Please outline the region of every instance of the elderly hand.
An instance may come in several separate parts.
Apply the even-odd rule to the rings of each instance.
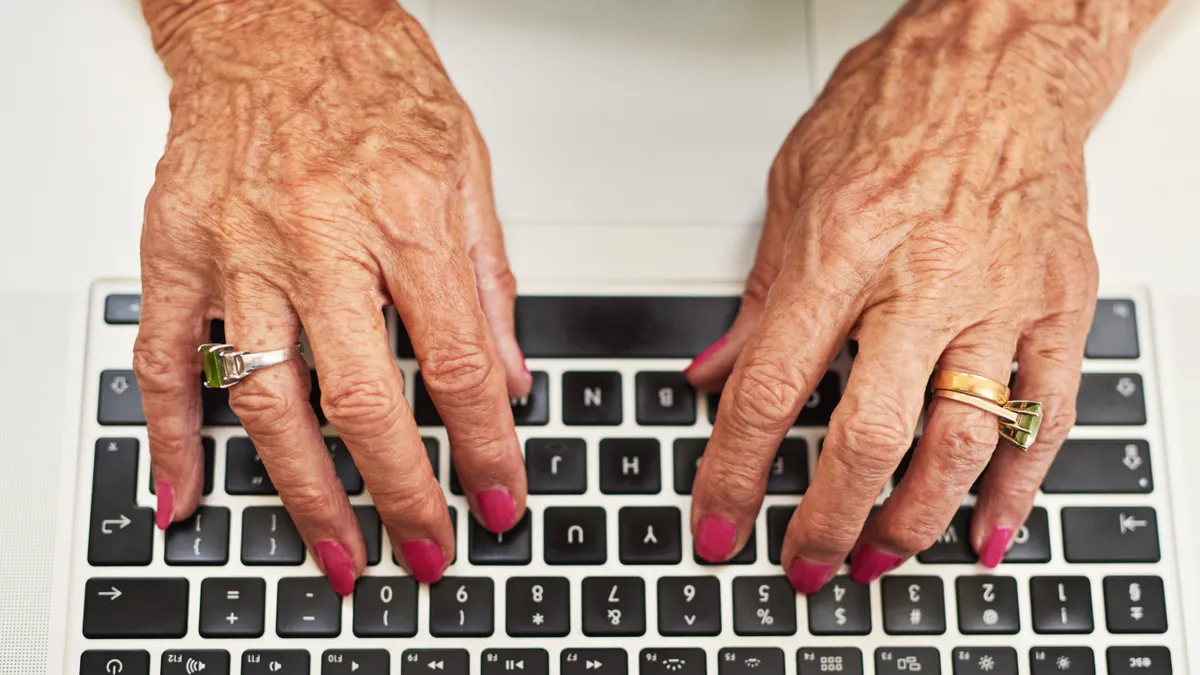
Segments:
[[[419,24],[391,1],[203,3],[180,15],[171,0],[144,1],[159,52],[173,80],[171,130],[146,207],[142,244],[143,315],[135,351],[135,369],[143,393],[161,528],[188,516],[197,506],[202,479],[198,345],[206,341],[209,318],[224,317],[228,341],[241,351],[273,350],[296,343],[302,326],[309,337],[321,386],[323,409],[353,456],[393,543],[397,558],[420,582],[436,581],[454,555],[454,536],[442,490],[429,467],[388,342],[382,308],[394,302],[410,335],[425,383],[447,427],[456,467],[475,514],[491,531],[507,531],[525,512],[526,480],[508,397],[527,393],[532,383],[513,333],[512,307],[515,291],[492,201],[488,155],[475,125]],[[256,372],[230,390],[230,405],[240,418],[304,540],[336,591],[348,595],[366,562],[364,542],[308,401],[310,374],[301,360]]]
[[[818,591],[853,549],[851,575],[869,582],[935,542],[990,459],[974,516],[971,541],[985,565],[996,566],[1027,516],[1043,476],[1072,423],[1083,350],[1096,296],[1097,269],[1086,223],[1083,141],[1123,76],[1125,44],[1100,46],[1083,19],[1035,4],[936,2],[911,3],[885,30],[847,55],[820,97],[783,144],[770,173],[766,222],[740,315],[727,334],[687,370],[691,383],[713,392],[725,387],[712,436],[697,475],[691,519],[699,553],[715,561],[741,549],[751,532],[777,446],[848,335],[861,345],[809,488],[791,520],[781,559],[797,591]],[[1041,436],[1027,453],[1007,445],[998,448],[997,416],[956,401],[934,399],[906,476],[875,515],[871,509],[914,439],[930,374],[936,365],[1008,382],[1015,357],[1020,366],[1012,398],[1044,402]],[[1131,44],[1136,32],[1128,15],[1106,37]]]

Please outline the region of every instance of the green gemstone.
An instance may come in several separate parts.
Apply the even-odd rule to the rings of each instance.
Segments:
[[[1042,408],[1040,403],[1027,401],[1011,401],[1005,407],[1010,410],[1017,413],[1017,421],[1010,423],[1003,423],[1002,428],[1002,435],[1019,447],[1025,449],[1032,445],[1035,440],[1042,421]]]
[[[221,357],[220,345],[205,345],[200,349],[201,354],[204,374],[205,386],[209,388],[221,388],[224,381],[224,369]]]

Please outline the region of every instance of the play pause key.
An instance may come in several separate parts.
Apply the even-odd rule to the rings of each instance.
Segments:
[[[532,675],[549,675],[549,660],[547,651],[543,649],[492,649],[484,651],[482,659],[481,675],[504,675],[509,674]]]
[[[388,651],[380,649],[362,650],[326,650],[321,657],[321,675],[349,675],[353,673],[357,675],[389,675],[390,665],[390,657]]]
[[[426,675],[448,673],[454,675],[471,673],[469,652],[464,649],[410,649],[404,651],[402,656],[401,675]]]

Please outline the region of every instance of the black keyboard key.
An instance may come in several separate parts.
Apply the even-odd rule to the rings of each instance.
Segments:
[[[1133,300],[1123,299],[1099,299],[1087,339],[1085,350],[1085,357],[1096,359],[1136,359],[1140,355],[1135,306]]]
[[[841,394],[841,386],[839,374],[831,372],[825,374],[802,408],[794,424],[796,426],[814,426],[821,427],[828,426],[833,412],[840,400]]]
[[[733,582],[733,617],[735,633],[741,636],[753,636],[768,635],[775,636],[792,635],[796,633],[796,594],[784,576],[765,577],[736,577]]]
[[[202,437],[201,441],[203,456],[204,476],[202,490],[202,494],[206,496],[212,494],[213,484],[214,463],[215,453],[215,443],[213,439],[209,437]],[[151,469],[149,480],[149,489],[152,494],[156,494],[157,481],[155,479],[153,473],[153,469]]]
[[[324,442],[334,462],[335,471],[347,495],[357,495],[362,493],[364,489],[364,482],[351,454],[339,437],[325,437]]]
[[[658,439],[650,438],[609,438],[600,440],[600,487],[603,494],[657,494],[661,491],[660,446]]]
[[[919,562],[927,564],[946,564],[973,563],[978,560],[978,556],[972,547],[970,541],[970,528],[972,513],[971,508],[960,508],[952,518],[946,529],[933,545],[917,555]]]
[[[695,477],[707,443],[708,438],[679,438],[674,441],[673,448],[673,477],[674,489],[677,494],[686,495],[691,494]]]
[[[1034,507],[1024,525],[1015,532],[1013,544],[1002,560],[1006,563],[1042,563],[1049,562],[1051,558],[1050,539],[1047,510],[1043,507]]]
[[[917,672],[927,675],[940,675],[941,665],[939,651],[934,647],[881,647],[876,649],[875,656],[875,675],[907,675]]]
[[[439,675],[444,672],[453,675],[470,675],[470,655],[466,649],[409,649],[404,651],[402,656],[401,675],[429,675],[434,672]]]
[[[107,370],[102,372],[100,377],[98,421],[100,425],[134,425],[143,426],[147,423],[142,409],[140,388],[132,370]]]
[[[560,675],[628,675],[628,655],[624,649],[614,648],[594,648],[592,649],[567,649],[562,651],[560,655]]]
[[[482,526],[473,518],[469,520],[469,561],[474,565],[528,565],[532,558],[532,518],[528,509],[522,519],[509,531],[501,533],[494,533]]]
[[[337,637],[341,631],[342,598],[332,589],[326,577],[294,577],[279,579],[277,586],[276,634],[280,637]]]
[[[1160,558],[1156,513],[1152,507],[1068,507],[1061,510],[1065,557],[1070,562],[1158,562]]]
[[[219,427],[224,426],[241,426],[240,420],[233,411],[229,403],[229,389],[217,389],[201,388],[201,395],[203,418],[203,425],[207,427],[215,426]]]
[[[1029,582],[1034,631],[1043,634],[1087,634],[1093,631],[1093,613],[1089,578],[1080,577],[1032,577]]]
[[[230,510],[224,507],[199,506],[189,519],[171,524],[166,531],[165,552],[165,560],[168,565],[223,565],[228,562],[229,546]]]
[[[202,637],[211,638],[245,637],[249,638],[260,637],[264,634],[265,612],[265,581],[257,578],[206,578],[201,585],[199,630]]]
[[[845,647],[843,648],[802,648],[797,653],[797,675],[827,675],[831,673],[837,675],[864,675],[862,652],[857,648]]]
[[[141,303],[141,296],[137,294],[110,294],[105,299],[104,321],[108,324],[118,325],[127,324],[138,324],[140,319]]]
[[[1095,675],[1095,660],[1093,650],[1089,647],[1076,646],[1074,647],[1035,647],[1030,650],[1030,675]]]
[[[692,358],[722,335],[735,317],[741,299],[731,296],[664,297],[660,296],[522,296],[517,298],[515,307],[516,335],[526,357],[572,357],[589,358],[618,357],[641,358]]]
[[[1144,647],[1109,647],[1106,654],[1109,675],[1172,675],[1173,671],[1170,651],[1167,647],[1159,646],[1146,646]]]
[[[768,559],[773,564],[780,564],[782,547],[788,526],[795,510],[795,506],[773,506],[768,508],[767,515],[768,543]]]
[[[621,562],[628,565],[659,564],[678,564],[682,560],[680,513],[677,507],[622,507],[618,513],[619,544],[619,557]]]
[[[95,444],[91,498],[94,511],[98,504],[126,507],[134,505],[136,501],[136,487],[139,449],[139,441],[134,438],[99,438]]]
[[[508,579],[506,587],[506,633],[512,637],[564,637],[570,632],[570,588],[567,579],[558,577],[526,577]]]
[[[1147,424],[1142,377],[1138,374],[1126,373],[1083,373],[1076,404],[1077,425],[1125,425],[1134,426]]]
[[[367,556],[367,566],[378,565],[381,560],[381,524],[380,517],[374,506],[354,506],[353,510],[363,535]]]
[[[695,648],[648,648],[642,650],[639,656],[639,675],[706,675],[707,671],[705,652],[701,649]]]
[[[583,494],[587,488],[587,446],[585,440],[578,438],[529,438],[525,445],[525,454],[528,488],[530,494]]]
[[[636,420],[639,425],[677,425],[690,426],[696,422],[696,393],[681,372],[640,372],[635,375]]]
[[[440,480],[440,466],[439,455],[440,451],[439,442],[435,437],[423,436],[421,440],[425,448],[426,454],[434,477]]]
[[[148,675],[150,671],[150,657],[148,652],[144,650],[88,650],[81,653],[79,675]]]
[[[321,658],[321,675],[350,675],[354,673],[358,675],[389,675],[390,667],[390,653],[384,649],[339,649],[325,651]]]
[[[414,418],[419,426],[430,427],[442,427],[444,424],[429,392],[422,376],[419,370],[416,374],[414,383],[415,389],[412,407]]]
[[[544,538],[543,554],[546,563],[552,565],[603,565],[607,558],[606,513],[602,507],[548,507],[543,512]]]
[[[549,390],[547,373],[542,371],[533,371],[532,376],[532,387],[529,394],[519,397],[510,397],[510,403],[515,425],[522,426],[546,425],[549,421]]]
[[[1112,576],[1104,578],[1104,590],[1107,628],[1110,633],[1165,633],[1168,627],[1166,612],[1164,587],[1161,578],[1152,576]]]
[[[1153,479],[1148,443],[1143,440],[1105,440],[1067,439],[1059,450],[1042,484],[1042,491],[1049,494],[1096,494],[1107,493],[1130,494],[1147,494],[1153,492]]]
[[[526,649],[490,649],[483,652],[481,663],[481,675],[505,675],[509,673],[520,673],[524,675],[549,675],[549,656],[546,650],[538,648],[528,648]]]
[[[945,602],[942,578],[925,576],[886,576],[881,581],[884,630],[890,635],[940,635],[946,631]]]
[[[462,487],[461,483],[452,459],[450,460],[450,489],[452,494],[460,496],[464,496],[465,492]]]
[[[622,381],[621,374],[617,372],[594,372],[576,371],[564,373],[562,377],[563,398],[562,403],[562,415],[563,423],[569,425],[619,425],[622,420]]]
[[[357,582],[354,590],[353,631],[356,637],[389,637],[398,638],[415,636],[417,629],[418,589],[416,581],[411,576],[395,577],[362,576]]]
[[[982,575],[959,577],[956,582],[956,593],[960,632],[967,635],[986,634],[1016,634],[1020,628],[1020,623],[1016,580],[1011,577]]]
[[[288,649],[286,650],[251,650],[243,652],[241,662],[241,675],[310,675],[310,655],[306,650]]]
[[[107,502],[93,505],[89,530],[88,563],[93,566],[137,566],[148,565],[153,558],[154,514],[152,509],[136,507],[132,503],[122,506]]]
[[[721,618],[720,583],[716,577],[663,577],[658,580],[658,633],[664,636],[715,636],[721,633]]]
[[[731,648],[721,649],[718,655],[718,675],[785,675],[785,657],[782,649],[771,647],[748,648]]]
[[[583,633],[588,637],[642,636],[646,631],[645,582],[642,578],[589,577],[582,582],[582,621]]]
[[[93,578],[86,581],[83,622],[83,635],[89,639],[176,638],[183,637],[187,631],[188,603],[188,580],[180,578]]]
[[[868,635],[871,630],[870,594],[868,585],[855,582],[847,576],[836,576],[816,593],[808,596],[807,601],[810,632],[814,635]]]
[[[738,553],[722,563],[715,563],[702,559],[693,550],[693,558],[696,564],[703,566],[726,565],[746,565],[753,564],[757,560],[756,528],[752,529],[744,547]]]
[[[807,445],[804,439],[798,438],[785,438],[782,442],[768,473],[768,480],[766,490],[766,494],[778,494],[799,495],[804,493],[808,485],[808,468]]]
[[[170,650],[163,653],[161,657],[160,675],[196,675],[200,673],[207,675],[230,675],[230,654],[224,650]]]
[[[237,495],[276,495],[277,491],[251,440],[247,437],[231,437],[226,444],[226,464],[225,487],[227,493]]]
[[[244,565],[298,565],[304,562],[306,555],[306,548],[292,520],[283,507],[246,507],[242,513],[241,559]]]
[[[491,578],[445,577],[430,587],[430,606],[429,631],[435,637],[488,637],[494,633],[494,584]]]
[[[973,647],[967,648],[962,647],[954,649],[952,656],[953,675],[1019,675],[1017,652],[1013,647]]]

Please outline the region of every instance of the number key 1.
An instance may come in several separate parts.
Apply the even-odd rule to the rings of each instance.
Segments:
[[[493,598],[494,588],[492,578],[446,577],[430,587],[430,633],[436,637],[487,637],[492,635],[494,629],[493,624],[494,605]]]

